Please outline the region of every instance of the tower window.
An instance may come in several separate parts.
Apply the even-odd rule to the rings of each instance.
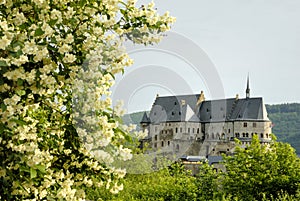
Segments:
[[[244,125],[242,126],[247,127],[247,122],[244,122]]]

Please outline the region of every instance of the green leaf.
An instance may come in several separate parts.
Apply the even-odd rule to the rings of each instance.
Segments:
[[[28,124],[25,122],[25,121],[17,119],[14,119],[10,120],[16,123],[21,126]]]
[[[35,30],[35,36],[40,36],[44,34],[45,32],[40,28],[39,28]]]
[[[6,111],[7,107],[3,102],[1,105],[1,108],[3,112]]]
[[[17,84],[18,86],[22,86],[23,84],[23,80],[19,78],[18,77]]]
[[[27,94],[26,93],[26,91],[24,90],[19,90],[15,92],[20,96]]]
[[[40,171],[40,172],[45,173],[46,173],[46,167],[43,165],[37,165],[34,167]]]
[[[0,60],[0,67],[7,67],[9,65],[5,62],[7,61]]]
[[[3,123],[0,123],[0,136],[4,131],[4,127]]]
[[[37,171],[35,169],[31,168],[30,169],[30,178],[32,179],[37,177]]]

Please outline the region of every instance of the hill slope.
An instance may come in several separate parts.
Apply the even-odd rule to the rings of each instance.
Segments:
[[[274,123],[273,132],[277,137],[280,142],[286,142],[292,145],[296,149],[298,154],[300,154],[300,103],[293,103],[291,104],[282,104],[270,105],[266,105],[270,120]],[[122,119],[125,124],[137,124],[139,129],[139,123],[143,116],[143,112],[136,112],[138,113],[126,114]]]
[[[298,154],[300,154],[300,104],[298,103],[293,103],[291,104],[284,104],[270,105],[266,105],[270,120],[273,122],[274,126],[272,129],[273,133],[277,136],[278,140],[278,141],[287,142],[293,146],[297,151]]]

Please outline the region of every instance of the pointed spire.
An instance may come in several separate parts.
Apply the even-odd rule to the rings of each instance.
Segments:
[[[140,123],[143,124],[143,123],[147,124],[150,123],[150,120],[146,112],[144,112],[142,119]]]
[[[247,78],[247,83],[246,94],[246,98],[250,98],[250,93],[249,80],[249,72]]]

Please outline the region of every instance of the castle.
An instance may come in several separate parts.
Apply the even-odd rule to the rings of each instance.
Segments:
[[[148,115],[145,112],[140,123],[143,130],[148,130],[148,137],[143,140],[148,142],[153,151],[158,150],[165,154],[176,155],[180,157],[185,156],[199,156],[203,157],[215,156],[219,156],[223,153],[231,155],[234,151],[234,138],[239,139],[244,147],[251,143],[252,138],[255,133],[259,136],[261,143],[269,143],[271,139],[272,128],[272,124],[268,116],[262,97],[250,97],[249,76],[247,80],[246,94],[246,98],[239,98],[238,94],[235,98],[231,98],[216,100],[206,100],[203,91],[199,94],[172,96],[167,96],[163,97],[157,96]]]

